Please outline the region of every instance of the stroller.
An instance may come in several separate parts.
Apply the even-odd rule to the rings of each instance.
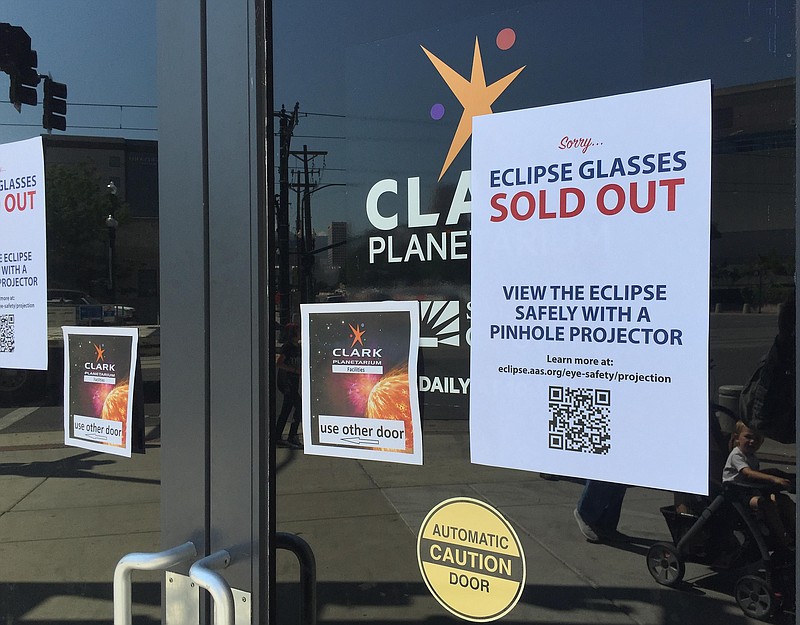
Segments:
[[[677,587],[684,577],[686,561],[721,569],[738,569],[761,561],[759,575],[745,574],[735,582],[734,599],[747,616],[766,621],[780,611],[795,612],[795,563],[794,552],[771,551],[766,529],[742,500],[736,484],[722,484],[719,479],[722,473],[721,464],[716,472],[721,449],[714,449],[725,440],[714,418],[711,433],[710,477],[711,497],[702,498],[686,511],[674,505],[660,508],[672,536],[673,543],[660,542],[651,546],[647,554],[648,570],[655,581],[664,586]],[[726,409],[720,406],[712,406],[712,413]]]

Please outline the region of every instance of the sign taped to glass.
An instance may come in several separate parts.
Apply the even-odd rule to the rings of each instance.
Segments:
[[[47,281],[45,183],[42,138],[36,138],[0,145],[0,261],[0,368],[32,369],[47,370],[48,353],[47,334]]]
[[[707,270],[710,248],[711,82],[704,81],[642,92],[476,117],[473,126],[471,431],[471,454],[476,463],[704,494],[708,487],[708,369],[709,279]],[[659,463],[651,463],[652,441],[669,441],[677,436],[681,439],[681,462],[665,471]],[[501,421],[497,412],[500,397],[504,406]],[[660,414],[669,405],[669,418]]]
[[[417,383],[417,354],[419,346],[419,302],[392,302],[302,304],[302,384],[304,448],[310,454],[389,461],[410,464],[422,464],[422,441]]]
[[[133,401],[138,343],[138,328],[64,327],[64,422],[65,444],[101,452],[130,457],[132,449],[133,427]]]

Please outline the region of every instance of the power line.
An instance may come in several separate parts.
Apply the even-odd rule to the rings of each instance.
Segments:
[[[158,109],[158,105],[123,104],[88,103],[82,103],[69,101],[67,105],[72,106],[97,107],[124,108],[154,109]],[[4,99],[6,100],[0,100],[0,103],[11,103],[10,100]]]
[[[147,105],[125,104],[113,104],[91,103],[83,103],[69,102],[69,106],[99,107],[127,108],[152,109],[156,109],[159,107],[156,105]]]
[[[74,102],[73,102],[71,101],[67,103],[71,106],[100,107],[125,108],[158,109],[158,105],[144,104],[131,104],[109,103]],[[305,116],[330,117],[343,119],[347,117],[346,115],[338,114],[300,111],[298,115]],[[6,99],[0,99],[0,103],[10,103],[10,100]]]
[[[345,118],[345,115],[337,114],[326,113],[306,112],[300,112],[301,115],[312,116],[328,117],[341,118]]]
[[[336,136],[314,135],[302,135],[294,134],[293,137],[296,138],[303,138],[324,139],[343,140],[347,138],[343,136]],[[278,136],[280,133],[274,133],[274,136]]]
[[[333,171],[349,171],[345,168],[335,168],[325,166],[324,171],[328,172]],[[277,164],[272,167],[275,169],[279,169],[280,166],[281,165]],[[298,170],[293,170],[296,171]]]
[[[157,132],[158,128],[127,127],[125,126],[90,126],[74,125],[70,124],[69,128],[74,129],[85,129],[108,130],[118,130],[141,131],[150,131]],[[36,127],[41,127],[41,124],[28,123],[0,122],[0,126]]]
[[[296,138],[306,138],[321,139],[340,140],[344,140],[348,138],[344,136],[313,135],[300,135],[294,134],[293,137]],[[275,137],[279,137],[281,133],[276,132],[272,134]]]

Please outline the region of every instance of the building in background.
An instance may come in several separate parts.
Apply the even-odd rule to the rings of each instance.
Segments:
[[[327,245],[331,246],[328,252],[328,263],[330,267],[344,268],[346,265],[346,256],[347,252],[345,243],[347,239],[348,226],[347,222],[341,221],[335,221],[330,224],[328,228],[328,241]]]
[[[718,310],[741,310],[745,305],[759,311],[765,306],[773,306],[787,298],[794,289],[795,219],[795,193],[793,178],[796,165],[795,78],[786,79],[715,89],[713,93],[712,228],[711,260],[712,282],[711,304]]]
[[[97,173],[99,186],[105,189],[110,182],[115,185],[117,199],[128,206],[128,218],[117,228],[115,251],[116,302],[136,308],[135,324],[153,324],[159,322],[159,260],[158,145],[156,141],[114,138],[46,135],[44,139],[45,168],[57,165],[74,166],[89,164]],[[99,284],[97,291],[91,294],[101,300],[109,296]],[[55,284],[51,287],[72,288],[70,284]],[[99,275],[105,275],[103,267],[99,267]]]

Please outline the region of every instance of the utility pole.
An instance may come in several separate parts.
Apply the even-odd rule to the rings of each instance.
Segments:
[[[296,209],[296,217],[295,234],[298,241],[297,248],[299,250],[302,237],[303,219],[301,205],[302,207],[302,192],[300,180],[300,171],[296,170],[294,173],[296,174],[296,180],[294,184],[294,189],[296,193],[296,199],[295,203]]]
[[[301,185],[301,172],[295,169],[296,179],[294,186],[296,194],[296,203],[295,201],[296,213],[295,242],[297,269],[297,286],[301,303],[306,303],[305,294],[304,269],[304,264],[306,251],[305,239],[304,235],[303,188]]]
[[[290,115],[283,106],[280,112],[275,115],[279,118],[279,137],[280,147],[279,170],[279,194],[276,215],[277,245],[279,254],[278,291],[280,299],[278,315],[279,322],[283,328],[290,320],[290,272],[289,249],[289,165],[290,145],[293,131],[298,122],[299,103],[296,103],[293,111]]]
[[[311,195],[315,186],[310,181],[310,164],[314,157],[327,155],[327,151],[310,151],[305,144],[302,152],[290,152],[290,154],[302,159],[304,175],[302,202],[302,226],[300,232],[301,245],[299,251],[300,256],[298,266],[301,301],[305,303],[312,301],[313,295],[314,238],[311,215]],[[298,190],[300,186],[298,182]]]

